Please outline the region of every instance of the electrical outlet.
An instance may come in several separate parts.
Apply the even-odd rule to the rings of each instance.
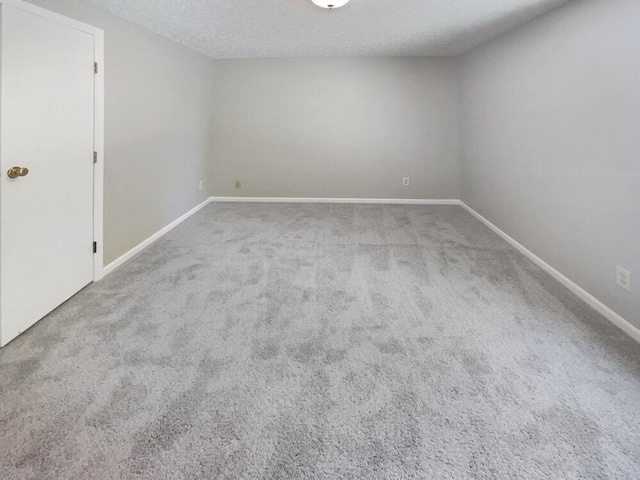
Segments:
[[[235,183],[235,187],[236,189],[240,189],[241,187],[241,181],[236,181]]]
[[[410,186],[410,178],[408,177],[404,177],[402,181],[402,185],[406,187]]]
[[[631,272],[627,270],[620,266],[616,266],[616,279],[617,285],[626,290],[631,292]]]
[[[199,190],[203,190],[204,186],[204,181],[201,180],[199,183]]]

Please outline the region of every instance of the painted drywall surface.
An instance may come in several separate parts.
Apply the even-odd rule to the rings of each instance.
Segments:
[[[313,59],[279,59],[219,60],[215,62],[215,103],[213,137],[213,174],[211,179],[215,195],[236,196],[380,198],[459,198],[459,162],[457,116],[457,68],[454,59],[394,58],[317,58]],[[402,187],[402,177],[411,177],[411,187]],[[235,189],[235,181],[242,181],[242,189]]]
[[[162,34],[213,58],[244,58],[360,56],[426,56],[457,55],[559,6],[569,0],[404,0],[400,2],[384,0],[353,1],[343,8],[329,12],[316,6],[309,0],[178,1],[174,0],[86,0],[133,22]]]
[[[637,0],[586,0],[572,3],[524,27],[497,39],[461,57],[462,91],[462,184],[463,200],[499,227],[635,325],[640,328],[640,5]],[[615,265],[622,265],[633,273],[633,290],[631,294],[615,285]]]
[[[77,0],[29,0],[34,4],[100,28],[105,31],[105,163],[105,189],[104,208],[105,248],[104,261],[108,264],[204,200],[209,194],[208,190],[199,191],[199,179],[206,180],[210,174],[210,133],[212,102],[212,61],[173,42],[111,15],[96,7]]]

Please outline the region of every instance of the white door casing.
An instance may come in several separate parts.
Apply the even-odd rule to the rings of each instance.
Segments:
[[[28,328],[92,281],[102,277],[102,103],[103,75],[94,71],[94,62],[101,66],[102,32],[25,3],[5,0],[0,7],[2,19],[0,111],[0,347],[4,345]],[[27,176],[12,179],[7,176],[8,169],[14,166],[29,168]],[[94,255],[93,246],[95,240],[100,250]],[[98,163],[94,164],[94,151],[98,152]]]

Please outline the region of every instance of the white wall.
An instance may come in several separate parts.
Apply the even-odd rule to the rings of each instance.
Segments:
[[[35,4],[105,30],[106,57],[105,74],[106,87],[105,206],[105,264],[109,263],[195,206],[208,196],[208,191],[199,191],[199,181],[209,177],[211,150],[210,135],[212,104],[212,61],[173,42],[111,15],[96,7],[79,0],[29,0]]]
[[[636,0],[582,0],[568,5],[461,57],[463,107],[462,112],[462,199],[499,227],[631,322],[640,328],[640,2]],[[622,265],[633,272],[635,285],[632,294],[615,285],[615,265]]]
[[[640,3],[636,0],[578,0],[459,58],[350,58],[237,60],[213,61],[79,0],[30,0],[31,2],[104,29],[106,36],[105,260],[107,264],[203,200],[212,191],[215,195],[248,196],[426,198],[462,198],[473,208],[640,328]],[[619,264],[634,272],[634,290],[631,294],[615,286],[614,269]],[[198,191],[198,181],[207,178],[212,190]],[[400,185],[404,175],[412,177],[409,189]],[[234,189],[235,180],[243,181],[243,189]]]
[[[311,59],[216,60],[215,89],[213,190],[215,195],[232,196],[404,198],[459,198],[459,165],[456,84],[458,73],[453,59],[395,58],[317,58]],[[402,177],[411,177],[411,187],[402,187]],[[234,189],[235,180],[242,181],[242,190]]]

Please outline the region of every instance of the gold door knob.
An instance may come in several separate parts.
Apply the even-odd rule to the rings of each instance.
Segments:
[[[28,168],[20,167],[12,167],[8,170],[7,174],[9,178],[15,178],[27,176],[29,172]]]

